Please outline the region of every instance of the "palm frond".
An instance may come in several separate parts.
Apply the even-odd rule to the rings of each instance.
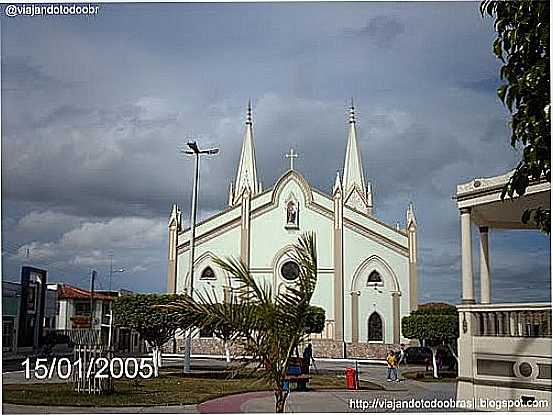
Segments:
[[[239,285],[238,290],[243,301],[253,303],[260,302],[258,303],[270,302],[271,298],[268,292],[261,287],[257,282],[248,269],[247,265],[243,261],[228,257],[226,259],[216,258],[215,257],[214,262],[218,267],[227,272],[237,281]]]
[[[227,340],[239,342],[243,348],[244,355],[253,358],[241,362],[239,370],[259,374],[259,380],[265,380],[272,383],[275,393],[282,394],[283,380],[286,375],[289,360],[294,350],[304,338],[307,316],[317,279],[317,254],[315,233],[302,234],[289,256],[298,264],[300,270],[298,278],[294,284],[275,296],[273,290],[265,282],[257,281],[243,262],[235,258],[214,259],[214,263],[238,283],[238,287],[233,287],[229,303],[219,302],[215,290],[200,292],[196,291],[193,298],[185,296],[180,300],[165,306],[173,312],[182,327],[210,328]]]

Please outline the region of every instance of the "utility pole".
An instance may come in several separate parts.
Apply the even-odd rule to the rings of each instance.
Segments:
[[[109,281],[109,287],[108,291],[111,292],[112,285],[113,261],[113,255],[109,255],[110,259],[110,264]]]
[[[113,315],[112,304],[112,300],[110,300],[110,311],[109,320],[108,339],[108,351],[111,351],[112,338],[113,322]]]
[[[195,141],[191,141],[186,144],[191,150],[181,150],[182,153],[195,156],[194,161],[194,172],[191,213],[190,221],[191,225],[190,230],[189,278],[188,279],[187,294],[193,299],[194,266],[195,242],[196,212],[197,210],[197,195],[199,183],[199,167],[200,155],[214,155],[219,152],[219,148],[213,148],[206,150],[200,150]],[[184,373],[191,373],[191,350],[192,346],[191,341],[191,328],[187,332],[185,342],[184,365]]]
[[[93,326],[93,318],[94,312],[93,314],[94,309],[93,308],[94,302],[93,298],[94,296],[95,282],[96,274],[97,274],[95,270],[92,270],[91,275],[91,282],[90,309],[90,327],[92,330]]]
[[[112,337],[113,329],[113,311],[112,307],[113,303],[113,297],[110,301],[109,306],[110,311],[109,317],[108,340],[108,349],[111,350]],[[109,255],[110,260],[109,279],[109,285],[108,292],[111,298],[112,292],[112,279],[113,273],[121,273],[127,270],[124,268],[120,268],[116,270],[113,270],[113,255]]]

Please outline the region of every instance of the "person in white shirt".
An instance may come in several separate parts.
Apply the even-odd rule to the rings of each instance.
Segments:
[[[399,381],[400,377],[400,371],[401,365],[405,364],[406,363],[405,352],[405,346],[406,345],[402,344],[400,346],[400,350],[398,351],[396,356],[397,360],[397,378]]]

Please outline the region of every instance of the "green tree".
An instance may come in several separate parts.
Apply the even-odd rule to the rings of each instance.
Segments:
[[[324,330],[326,318],[325,311],[322,307],[314,306],[309,306],[306,318],[305,332],[308,334],[320,334]]]
[[[326,318],[324,309],[317,306],[309,306],[306,317],[304,330],[306,334],[320,334],[324,329]],[[209,332],[213,332],[214,336],[222,340],[227,362],[230,362],[230,354],[228,346],[235,333],[233,327],[224,321],[219,320],[214,322],[211,326],[206,326]],[[213,302],[212,307],[220,307],[217,297],[213,297],[209,300]],[[249,304],[248,306],[255,309],[250,312],[255,313],[256,304]],[[211,312],[225,312],[226,310],[225,306],[222,306],[222,310],[218,311],[214,310]]]
[[[181,314],[179,325],[198,328],[224,326],[230,328],[231,340],[239,341],[243,348],[245,354],[253,357],[253,361],[257,363],[254,370],[260,372],[260,379],[272,384],[275,396],[275,412],[283,413],[287,394],[283,387],[289,360],[300,343],[306,339],[311,298],[317,281],[317,261],[315,236],[312,232],[301,236],[290,255],[299,266],[300,272],[295,284],[288,286],[284,292],[275,295],[269,285],[263,284],[253,277],[244,263],[231,258],[214,260],[217,265],[235,278],[239,285],[233,292],[228,303],[220,303],[213,294],[196,292],[194,300],[188,296],[166,307],[170,310]],[[246,371],[248,366],[252,362],[247,362],[239,368]]]
[[[402,322],[402,332],[404,336],[410,339],[415,339],[430,348],[432,352],[433,376],[438,379],[438,370],[436,362],[436,353],[439,346],[447,346],[456,358],[453,344],[459,336],[458,315],[456,307],[451,305],[440,303],[431,303],[429,304],[421,305],[419,309],[412,312],[410,316],[403,317]]]
[[[154,307],[163,304],[167,304],[179,300],[182,296],[173,294],[169,295],[145,294],[133,294],[122,296],[116,299],[113,305],[114,325],[120,327],[124,327],[136,330],[152,349],[152,356],[154,367],[155,375],[158,376],[158,369],[161,363],[161,354],[160,350],[163,345],[172,338],[175,332],[179,327],[174,315],[168,310]]]
[[[549,23],[550,5],[549,1],[524,0],[518,1],[505,1],[483,0],[480,6],[480,11],[483,17],[487,15],[495,18],[495,28],[497,36],[493,44],[493,53],[501,60],[500,77],[504,82],[498,89],[498,97],[511,113],[511,145],[515,148],[522,145],[522,157],[509,181],[504,188],[502,197],[509,196],[523,195],[531,182],[544,178],[550,182],[550,148],[551,128],[550,111],[551,107],[550,88],[550,57],[549,53],[550,35]],[[550,234],[550,209],[543,207],[524,211],[522,219],[523,223],[532,223],[546,233]]]

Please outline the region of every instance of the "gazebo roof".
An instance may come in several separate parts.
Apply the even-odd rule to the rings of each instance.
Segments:
[[[486,178],[476,178],[469,182],[458,185],[455,197],[459,209],[466,208],[471,208],[471,216],[472,222],[480,226],[486,226],[494,228],[513,229],[533,229],[533,226],[523,224],[521,218],[524,211],[529,208],[550,207],[550,183],[544,179],[533,182],[527,188],[525,195],[511,199],[507,195],[503,201],[501,197],[502,190],[514,171],[502,175]]]

